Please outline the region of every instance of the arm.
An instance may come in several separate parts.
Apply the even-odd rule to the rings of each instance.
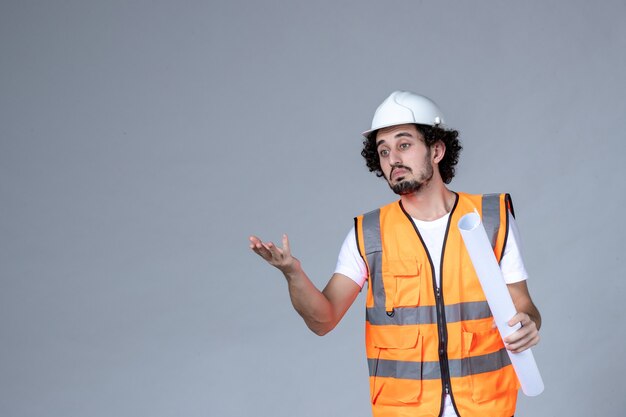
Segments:
[[[287,235],[283,235],[283,248],[279,248],[271,242],[263,242],[255,236],[250,237],[250,248],[270,264],[280,270],[286,278],[292,304],[297,312],[301,315],[309,329],[321,336],[332,330],[342,318],[347,310],[356,298],[361,288],[349,278],[341,274],[335,273],[322,292],[316,288],[304,272],[298,259],[292,256]]]
[[[521,323],[522,327],[518,330],[504,339],[505,344],[507,349],[514,353],[518,353],[527,349],[535,345],[539,342],[539,329],[541,326],[541,317],[539,312],[532,300],[529,293],[526,281],[515,282],[517,283],[507,284],[508,289],[516,309],[518,313],[507,323],[511,326]]]

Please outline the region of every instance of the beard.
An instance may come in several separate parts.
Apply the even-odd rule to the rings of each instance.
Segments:
[[[403,179],[393,185],[388,181],[389,185],[393,192],[399,195],[405,195],[412,194],[417,192],[432,179],[434,170],[429,160],[430,152],[429,152],[424,162],[424,169],[421,171],[418,179]],[[403,166],[403,168],[408,169],[412,173],[411,169]]]
[[[404,180],[390,186],[393,192],[399,195],[405,195],[412,194],[420,190],[423,184],[415,180]]]

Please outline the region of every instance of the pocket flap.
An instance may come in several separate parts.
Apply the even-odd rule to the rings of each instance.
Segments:
[[[416,259],[387,259],[384,263],[383,270],[389,274],[393,275],[397,277],[414,277],[419,275],[420,271],[420,266]]]
[[[376,328],[370,330],[371,339],[374,346],[378,348],[412,349],[417,346],[419,338],[419,331],[417,328],[411,329],[406,326],[376,326]]]

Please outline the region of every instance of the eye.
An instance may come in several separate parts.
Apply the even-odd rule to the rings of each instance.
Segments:
[[[403,143],[399,145],[399,148],[405,150],[409,148],[410,146],[410,144],[408,143]]]
[[[383,149],[379,151],[379,153],[380,157],[387,157],[389,154],[389,150],[387,149]]]

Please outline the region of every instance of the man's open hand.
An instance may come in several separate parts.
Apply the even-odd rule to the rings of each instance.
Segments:
[[[282,239],[283,248],[277,247],[273,242],[264,242],[256,236],[250,236],[250,248],[257,254],[270,264],[280,270],[285,274],[288,274],[300,269],[300,264],[299,260],[291,255],[288,237],[285,233]]]

